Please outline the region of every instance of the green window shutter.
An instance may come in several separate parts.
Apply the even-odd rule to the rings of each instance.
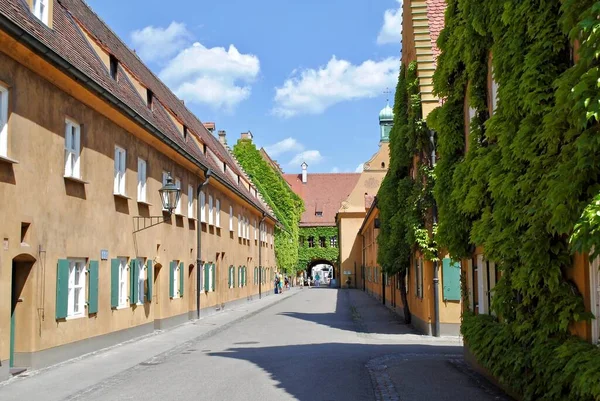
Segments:
[[[232,287],[231,286],[231,267],[229,267],[228,272],[228,288]]]
[[[215,291],[216,291],[216,265],[214,264],[212,264],[212,290]]]
[[[255,267],[254,270],[254,276],[253,281],[254,285],[256,285],[258,280],[257,267]]]
[[[98,312],[98,283],[99,279],[98,275],[99,271],[98,266],[98,261],[93,261],[93,260],[89,262],[89,276],[88,274],[89,280],[88,303],[88,314],[93,314]]]
[[[153,292],[153,270],[152,261],[148,260],[146,264],[147,266],[147,270],[146,275],[147,279],[147,292],[146,296],[147,296],[146,300],[149,304],[150,303],[152,302]]]
[[[243,285],[245,286],[247,285],[246,276],[246,268],[244,265],[243,270]]]
[[[209,280],[210,266],[207,262],[204,266],[204,288],[205,292],[208,292],[209,290]]]
[[[179,288],[180,296],[183,296],[184,294],[184,269],[184,263],[182,262],[180,263],[179,278]]]
[[[170,266],[169,273],[170,271],[169,286],[169,294],[170,298],[175,298],[174,280],[177,263],[176,261],[172,261],[170,262]]]
[[[453,263],[450,258],[444,258],[443,261],[442,277],[443,283],[443,299],[450,301],[460,301],[460,276],[461,272],[460,263],[455,262]]]
[[[137,303],[138,299],[138,279],[139,275],[138,260],[136,259],[131,259],[130,264],[130,304],[133,305]]]
[[[66,318],[68,313],[68,292],[69,270],[69,261],[65,259],[59,259],[57,267],[56,294],[56,319]]]
[[[118,308],[119,298],[119,275],[120,259],[112,259],[111,262],[111,308]]]

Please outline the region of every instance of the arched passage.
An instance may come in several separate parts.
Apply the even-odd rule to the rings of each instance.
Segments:
[[[318,275],[321,285],[329,285],[331,279],[335,279],[335,263],[329,260],[325,259],[315,259],[307,264],[305,271],[305,277],[311,277],[314,281]]]

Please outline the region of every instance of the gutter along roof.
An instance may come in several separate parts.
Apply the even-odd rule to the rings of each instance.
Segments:
[[[210,169],[215,179],[272,220],[276,219],[265,205],[247,189],[243,183],[239,183],[231,175],[244,177],[237,164],[214,136],[208,132],[199,119],[184,106],[183,102],[174,95],[82,0],[54,0],[52,29],[46,26],[32,14],[25,0],[0,0],[0,29],[53,65],[142,127],[205,172]],[[119,61],[119,79],[114,81],[107,68],[86,38],[86,33],[102,49]],[[184,137],[168,113],[182,125],[187,127],[189,135],[193,135],[214,153],[219,162],[202,150],[195,141]],[[147,106],[146,100],[137,92],[124,70],[142,85],[153,93],[152,110]],[[223,162],[228,166],[229,174],[223,172]]]

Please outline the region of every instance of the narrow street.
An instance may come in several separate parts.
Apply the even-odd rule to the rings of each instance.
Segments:
[[[234,320],[224,325],[224,313],[208,317],[196,323],[187,325],[64,364],[27,377],[16,378],[0,388],[0,400],[56,399],[77,400],[198,400],[287,400],[461,400],[465,401],[508,400],[496,389],[466,367],[462,360],[462,349],[459,338],[450,337],[439,339],[419,335],[398,321],[388,310],[359,290],[313,289],[295,289],[281,296],[269,296],[258,302],[270,302],[271,306],[253,312],[254,304],[228,314],[243,313]],[[166,350],[131,366],[116,364],[115,359],[130,359],[136,352],[145,352],[143,342],[166,341]],[[71,393],[66,392],[63,380],[85,370],[97,372],[97,380]],[[140,345],[139,351],[131,349]],[[201,331],[211,329],[198,336]]]

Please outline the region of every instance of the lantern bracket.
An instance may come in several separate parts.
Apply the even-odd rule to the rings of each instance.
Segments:
[[[166,214],[162,216],[151,216],[147,217],[139,216],[133,216],[133,234],[141,231],[155,226],[163,223],[170,220],[171,214]]]

